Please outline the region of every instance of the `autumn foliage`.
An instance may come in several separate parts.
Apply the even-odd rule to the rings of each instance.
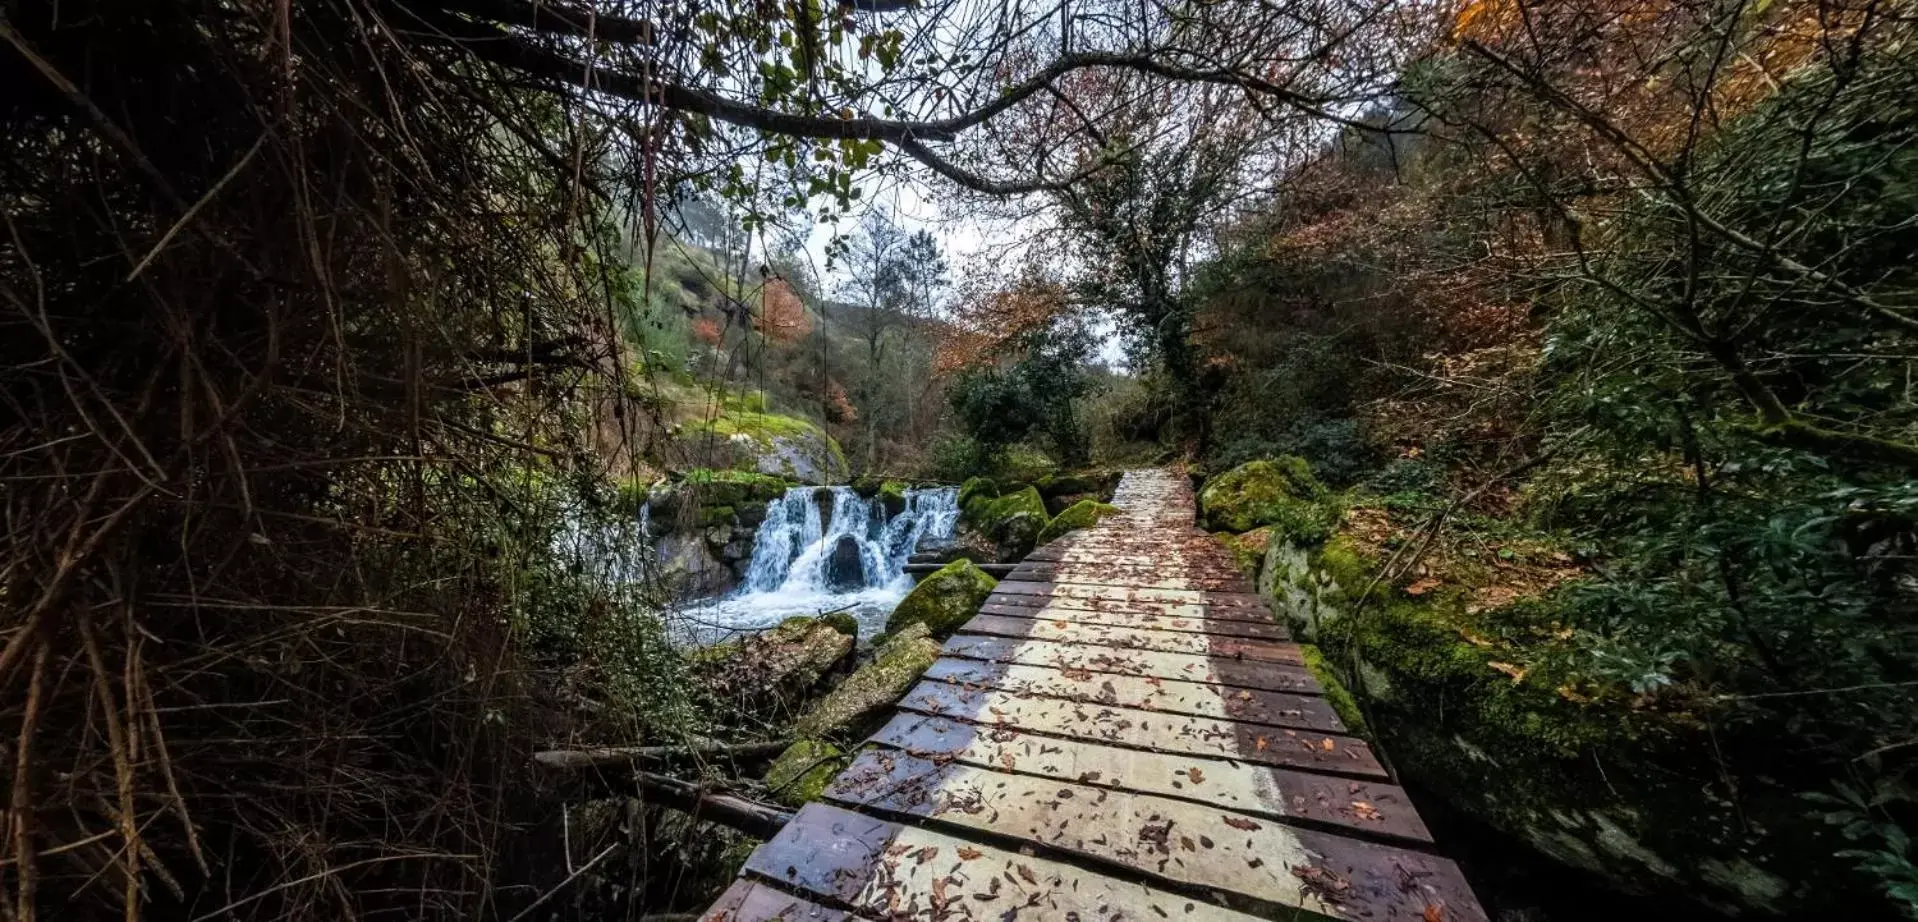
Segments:
[[[760,309],[753,319],[754,329],[775,342],[791,344],[804,339],[812,330],[812,323],[804,303],[784,279],[775,278],[766,282],[761,291]]]

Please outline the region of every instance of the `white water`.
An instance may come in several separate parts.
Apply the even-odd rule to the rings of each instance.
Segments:
[[[884,629],[885,617],[914,584],[902,569],[922,542],[951,540],[958,520],[957,489],[946,487],[907,490],[905,509],[890,518],[878,498],[860,498],[850,487],[796,487],[769,505],[766,518],[757,530],[749,569],[739,588],[726,597],[681,613],[699,640],[709,642],[731,634],[770,628],[788,617],[844,610],[858,618],[862,638],[871,638]],[[835,590],[829,583],[831,557],[843,537],[853,539],[859,555],[859,589]],[[827,511],[822,515],[822,494]]]

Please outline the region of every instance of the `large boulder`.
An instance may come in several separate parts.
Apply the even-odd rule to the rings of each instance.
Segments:
[[[1038,535],[1036,541],[1038,545],[1045,545],[1072,531],[1091,527],[1103,518],[1121,512],[1116,506],[1091,500],[1082,500],[1065,509],[1052,519]]]
[[[710,548],[702,533],[668,533],[658,539],[655,545],[655,558],[663,581],[674,594],[687,597],[720,594],[731,588],[736,574]]]
[[[990,539],[997,549],[1000,561],[1012,561],[1022,558],[1034,548],[1040,534],[1050,522],[1043,499],[1037,490],[1029,485],[992,498],[976,493],[968,504],[962,505],[962,518],[968,526]]]
[[[834,592],[854,591],[864,587],[865,582],[860,543],[854,536],[844,535],[837,540],[829,553],[825,567],[825,579],[828,589]]]
[[[1200,493],[1201,526],[1210,531],[1240,533],[1271,525],[1276,537],[1305,542],[1322,540],[1336,523],[1337,515],[1326,489],[1312,474],[1308,463],[1298,457],[1284,456],[1277,459],[1248,462],[1208,481]]]
[[[796,808],[819,798],[826,786],[845,763],[843,750],[829,742],[813,739],[800,739],[785,749],[769,768],[763,780],[771,797],[779,803]]]
[[[695,676],[710,693],[745,712],[774,715],[790,713],[802,706],[821,680],[852,654],[856,640],[835,624],[816,618],[794,617],[766,632],[697,650],[691,657]]]
[[[932,639],[923,623],[914,623],[895,633],[878,649],[872,660],[853,674],[801,716],[794,726],[795,733],[808,738],[855,739],[868,730],[897,702],[940,654],[940,644]]]
[[[896,635],[913,624],[923,625],[934,637],[947,638],[974,615],[996,586],[996,581],[968,560],[961,559],[947,564],[925,578],[901,601],[888,618],[887,633]]]

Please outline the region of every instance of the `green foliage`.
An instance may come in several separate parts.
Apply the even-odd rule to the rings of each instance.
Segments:
[[[965,434],[972,440],[983,463],[972,471],[998,469],[1011,445],[1029,438],[1043,438],[1065,466],[1080,466],[1089,460],[1091,438],[1078,410],[1078,402],[1090,393],[1093,382],[1087,370],[1097,345],[1085,320],[1073,317],[1060,317],[1021,338],[1016,344],[1021,356],[1007,367],[994,366],[965,370],[953,383],[947,394]]]

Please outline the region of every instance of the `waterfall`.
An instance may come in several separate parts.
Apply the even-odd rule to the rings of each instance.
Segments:
[[[949,487],[906,490],[904,509],[889,518],[880,498],[863,498],[847,486],[832,487],[796,487],[768,506],[766,518],[757,529],[750,566],[737,594],[777,593],[810,596],[863,589],[894,589],[908,582],[902,568],[921,541],[951,539],[958,518],[957,491]],[[847,550],[856,551],[856,578],[852,572]]]

